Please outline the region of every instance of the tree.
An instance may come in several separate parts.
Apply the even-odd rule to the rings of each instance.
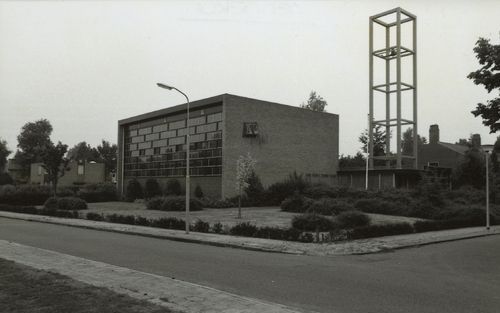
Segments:
[[[471,148],[464,154],[464,159],[458,167],[454,170],[453,177],[456,186],[470,185],[476,188],[483,188],[485,184],[485,168],[484,155],[479,149],[475,148]]]
[[[53,129],[50,123],[47,119],[41,119],[37,121],[26,123],[22,128],[20,133],[17,138],[18,142],[18,149],[15,156],[16,162],[22,167],[23,173],[25,176],[29,175],[29,171],[31,163],[40,162],[41,160],[41,155],[46,146],[51,145],[50,136]]]
[[[98,162],[100,157],[97,149],[92,147],[84,141],[77,144],[72,148],[68,150],[68,152],[67,157],[72,160],[76,160],[80,161],[80,160],[89,162],[92,161]]]
[[[47,177],[50,183],[52,184],[54,196],[56,196],[57,187],[58,181],[60,177],[64,176],[69,160],[63,156],[67,153],[67,145],[62,144],[59,140],[58,145],[54,145],[51,141],[47,144],[41,154],[42,167],[44,168],[47,173]]]
[[[314,111],[320,112],[324,112],[326,105],[327,107],[327,102],[319,95],[314,91],[311,91],[309,97],[307,101],[307,103],[303,103],[301,104],[301,108],[305,108]]]
[[[404,132],[403,133],[401,145],[402,145],[402,153],[405,155],[412,155],[413,153],[413,129],[410,127]],[[421,135],[417,135],[417,145],[420,146],[427,143],[427,139],[424,137],[419,136]]]
[[[500,92],[500,45],[491,45],[489,39],[479,38],[473,50],[482,67],[478,70],[470,73],[467,78],[472,79],[476,85],[483,85],[489,94],[492,90],[496,90]],[[484,125],[490,127],[490,133],[494,133],[500,129],[500,96],[492,100],[488,100],[486,104],[478,103],[476,109],[470,112],[476,117],[481,115]]]
[[[242,191],[249,187],[249,179],[255,170],[256,160],[251,157],[250,153],[248,153],[247,156],[240,156],[237,161],[236,168],[236,188],[238,192],[238,200],[239,204],[238,209],[238,218],[241,218],[241,199]]]
[[[472,145],[470,138],[469,139],[461,138],[456,142],[455,143],[455,144],[460,145],[466,146],[470,148]]]
[[[253,205],[259,205],[262,199],[262,196],[264,192],[264,188],[259,177],[256,173],[255,171],[252,171],[249,176],[247,181],[248,185],[244,190],[248,198],[250,204]]]
[[[7,157],[11,154],[12,150],[11,152],[7,147],[7,143],[5,140],[1,139],[0,140],[0,173],[2,172],[5,167],[7,163]]]
[[[348,168],[362,167],[366,166],[366,159],[362,154],[362,153],[358,151],[355,156],[346,155],[348,156],[341,155],[339,159],[339,169]]]
[[[108,177],[110,173],[114,172],[116,171],[117,163],[117,146],[116,144],[112,144],[109,142],[103,139],[101,145],[98,146],[97,149],[100,159],[105,165],[105,169],[106,177]]]
[[[383,156],[387,153],[385,153],[386,143],[387,138],[385,130],[383,129],[381,125],[376,125],[373,132],[373,152],[374,156]],[[363,152],[367,153],[368,135],[368,130],[366,130],[358,137],[359,141],[363,144],[362,148]]]

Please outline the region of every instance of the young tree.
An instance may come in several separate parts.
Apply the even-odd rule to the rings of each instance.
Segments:
[[[97,149],[100,159],[105,165],[105,169],[106,177],[108,177],[110,173],[114,172],[116,171],[117,163],[117,146],[116,144],[112,144],[109,142],[103,139],[101,145],[98,146]]]
[[[401,145],[402,145],[402,153],[405,155],[412,155],[413,153],[413,130],[411,127],[407,129],[403,133]],[[418,146],[420,146],[427,143],[427,139],[424,137],[419,136],[421,135],[417,135],[418,140],[417,142]]]
[[[72,148],[68,150],[67,157],[72,160],[77,160],[77,161],[81,160],[90,162],[91,161],[95,161],[95,162],[99,161],[99,153],[97,149],[92,147],[84,141],[77,144]]]
[[[478,70],[470,73],[467,78],[472,79],[476,85],[483,85],[489,94],[493,89],[500,93],[500,45],[492,45],[489,39],[479,38],[473,50],[482,67]],[[497,97],[492,100],[488,100],[486,104],[478,103],[476,109],[471,112],[475,117],[480,116],[482,117],[484,125],[490,127],[490,133],[494,133],[500,129],[500,97]]]
[[[309,97],[307,101],[307,103],[303,103],[301,104],[301,108],[305,108],[314,111],[320,112],[324,112],[326,105],[327,107],[327,102],[318,94],[314,91],[311,91]]]
[[[238,192],[238,218],[241,218],[241,199],[242,191],[249,187],[249,179],[255,170],[255,165],[257,161],[251,157],[250,153],[248,153],[247,156],[240,156],[237,161],[236,168],[236,188]]]
[[[18,149],[15,156],[16,162],[22,167],[24,176],[28,176],[31,163],[37,162],[41,162],[40,156],[45,147],[51,144],[50,137],[53,129],[50,123],[47,119],[41,119],[37,121],[26,123],[22,128],[20,133],[17,138],[18,142]]]
[[[67,145],[62,144],[59,140],[58,145],[54,145],[51,141],[47,144],[41,154],[42,167],[44,168],[47,173],[48,180],[52,184],[54,196],[56,196],[57,187],[58,181],[60,177],[64,176],[69,160],[63,156],[67,153]]]
[[[380,125],[376,125],[373,132],[373,150],[374,156],[384,156],[385,152],[387,136],[384,128]],[[367,152],[368,136],[368,130],[365,130],[358,138],[362,145],[362,151],[366,153]]]
[[[11,152],[7,147],[7,143],[5,140],[1,139],[0,140],[0,173],[2,173],[2,172],[5,167],[7,163],[7,158],[11,153]]]

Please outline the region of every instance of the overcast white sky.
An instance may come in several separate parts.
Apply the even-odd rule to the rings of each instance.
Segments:
[[[52,139],[72,146],[83,140],[94,146],[104,139],[116,142],[117,120],[181,103],[185,100],[181,95],[156,87],[156,81],[171,84],[186,92],[192,100],[227,93],[297,106],[306,99],[311,90],[315,90],[328,101],[327,111],[340,115],[340,153],[353,155],[359,148],[358,135],[365,128],[368,106],[368,16],[399,6],[418,16],[418,39],[419,133],[427,138],[430,124],[439,123],[442,141],[454,142],[473,133],[480,133],[484,143],[493,142],[497,135],[490,135],[479,119],[470,114],[477,103],[494,97],[465,77],[479,66],[471,50],[479,36],[488,37],[498,44],[500,33],[500,1],[181,1],[40,1],[0,2],[0,138],[7,140],[10,149],[15,150],[20,129],[27,122],[47,117],[54,127]]]

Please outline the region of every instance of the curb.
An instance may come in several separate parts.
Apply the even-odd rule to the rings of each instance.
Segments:
[[[261,252],[290,254],[295,255],[326,256],[361,255],[379,253],[385,253],[406,248],[412,248],[434,244],[495,235],[500,235],[500,227],[491,228],[489,232],[478,230],[462,234],[452,234],[440,233],[449,238],[430,238],[415,242],[393,242],[389,241],[397,236],[410,236],[414,235],[401,235],[371,238],[333,243],[329,252],[323,245],[308,242],[309,246],[301,249],[300,243],[258,238],[253,238],[263,243],[244,242],[246,237],[231,236],[227,239],[235,241],[241,240],[243,242],[228,242],[214,240],[210,236],[220,236],[229,237],[225,235],[204,234],[205,238],[186,238],[183,231],[113,223],[98,221],[92,221],[84,219],[73,219],[7,212],[0,212],[0,217],[74,227],[132,235],[190,243],[232,248]],[[274,246],[266,247],[266,243]],[[126,229],[119,229],[120,225]],[[379,241],[374,243],[369,241]]]

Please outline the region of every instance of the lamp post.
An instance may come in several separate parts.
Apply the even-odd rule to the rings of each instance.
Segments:
[[[186,130],[187,128],[186,135],[186,174],[185,179],[186,179],[185,183],[186,187],[185,188],[186,192],[185,197],[185,209],[186,207],[185,216],[185,230],[186,234],[189,234],[189,228],[190,222],[189,218],[190,204],[190,135],[189,116],[189,112],[190,104],[188,96],[183,92],[176,88],[172,86],[166,85],[161,83],[157,83],[157,86],[169,90],[175,90],[181,94],[186,98],[187,104],[187,109]]]
[[[486,229],[489,230],[490,228],[490,224],[489,203],[489,152],[492,151],[492,146],[486,145],[482,147],[485,154],[485,158],[486,176]]]

